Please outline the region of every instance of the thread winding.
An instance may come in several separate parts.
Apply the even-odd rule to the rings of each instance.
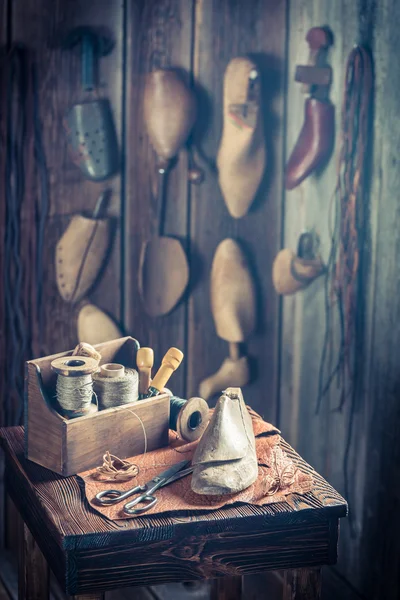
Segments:
[[[138,400],[138,388],[139,380],[137,371],[133,369],[125,368],[125,372],[124,376],[111,378],[104,377],[97,373],[93,373],[93,390],[97,396],[100,410],[130,403]]]
[[[60,375],[57,377],[56,388],[56,397],[59,404],[62,409],[65,416],[70,417],[77,417],[92,413],[97,411],[97,406],[91,403],[94,395],[91,374],[72,377],[67,377]]]
[[[170,399],[170,418],[169,425],[170,429],[177,431],[177,424],[178,416],[181,410],[187,402],[187,400],[172,396]]]

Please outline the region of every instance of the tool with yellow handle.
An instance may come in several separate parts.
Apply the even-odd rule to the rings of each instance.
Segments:
[[[173,373],[180,365],[183,359],[183,353],[178,349],[172,346],[165,355],[162,361],[162,365],[157,372],[149,387],[145,396],[147,398],[157,395],[165,386]]]
[[[153,366],[154,362],[154,353],[152,348],[146,347],[142,347],[137,351],[136,358],[136,362],[139,374],[139,400],[144,398],[150,385],[151,381],[151,370]]]

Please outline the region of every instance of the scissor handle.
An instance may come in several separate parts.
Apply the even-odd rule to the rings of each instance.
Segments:
[[[140,492],[144,492],[146,488],[143,486],[137,486],[132,489],[125,492],[122,492],[119,490],[112,489],[99,492],[95,497],[97,501],[101,504],[106,505],[110,505],[118,503],[136,493]]]
[[[151,508],[157,503],[157,499],[155,496],[148,494],[144,494],[139,496],[135,499],[125,505],[123,509],[125,513],[130,514],[138,514],[143,513],[147,511]],[[139,504],[144,504],[144,507],[131,508]]]

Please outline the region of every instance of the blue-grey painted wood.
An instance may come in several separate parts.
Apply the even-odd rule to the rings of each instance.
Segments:
[[[334,70],[331,98],[336,108],[336,152],[338,148],[341,103],[346,59],[354,43],[365,43],[372,49],[375,65],[375,101],[373,131],[374,144],[371,159],[371,189],[365,200],[369,213],[366,231],[364,293],[366,301],[363,350],[364,362],[362,389],[356,403],[349,463],[349,504],[355,530],[352,535],[348,521],[342,523],[339,551],[338,572],[369,600],[399,598],[398,565],[399,543],[398,481],[400,446],[396,432],[400,423],[398,396],[399,381],[396,349],[400,339],[398,324],[400,316],[398,255],[399,235],[399,171],[397,167],[400,142],[400,122],[398,118],[398,101],[400,90],[400,68],[394,59],[399,47],[397,28],[400,21],[400,4],[394,0],[356,2],[320,0],[297,0],[291,3],[289,19],[288,87],[286,154],[292,150],[302,123],[304,97],[294,79],[295,64],[303,64],[307,57],[307,46],[304,39],[309,27],[328,25],[336,38],[328,59]],[[349,424],[350,402],[341,413],[334,410],[340,400],[334,386],[317,417],[315,413],[320,357],[324,332],[324,307],[323,280],[318,280],[305,291],[284,299],[281,346],[280,426],[287,439],[343,494],[345,489],[343,462]],[[297,189],[286,193],[284,207],[284,245],[295,249],[298,236],[304,228],[315,227],[321,238],[324,257],[328,256],[329,244],[328,227],[329,205],[336,181],[336,155],[320,176],[312,176]]]

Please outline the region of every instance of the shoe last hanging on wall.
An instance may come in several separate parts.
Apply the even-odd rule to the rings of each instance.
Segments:
[[[243,387],[249,382],[250,374],[247,356],[241,356],[241,346],[255,330],[256,324],[256,299],[255,286],[249,265],[245,255],[239,245],[235,240],[228,238],[218,244],[212,264],[210,292],[211,308],[217,335],[229,343],[229,351],[230,357],[225,359],[218,371],[201,382],[198,394],[206,400],[229,385],[237,387]]]
[[[77,215],[73,216],[66,230],[58,242],[56,249],[55,261],[57,282],[59,293],[66,302],[76,303],[88,293],[97,279],[104,265],[110,245],[111,237],[111,223],[109,218],[102,218],[111,190],[102,191],[92,216]]]
[[[226,70],[224,80],[223,131],[217,158],[217,163],[219,174],[219,184],[227,207],[232,217],[241,218],[247,213],[260,185],[264,173],[266,156],[262,114],[260,107],[260,81],[259,72],[255,64],[247,58],[237,57],[230,61]]]
[[[286,188],[290,190],[296,187],[314,171],[322,167],[328,159],[333,149],[335,131],[334,118],[334,107],[327,98],[332,76],[330,67],[326,65],[326,53],[333,40],[331,32],[323,28],[316,27],[309,30],[306,39],[310,48],[309,64],[305,66],[297,66],[295,80],[303,83],[303,91],[310,94],[305,103],[305,113],[304,122],[298,139],[287,163],[285,184]]]
[[[150,141],[157,154],[158,192],[158,231],[150,240],[144,241],[141,252],[139,270],[139,289],[146,312],[153,317],[161,316],[169,313],[180,301],[187,287],[189,279],[189,266],[186,254],[180,241],[165,234],[167,191],[167,178],[174,159],[188,140],[196,118],[197,111],[196,96],[176,69],[157,69],[147,75],[144,93],[144,119]]]
[[[272,275],[274,288],[278,294],[285,295],[291,295],[302,289],[306,288],[311,282],[324,273],[325,267],[318,253],[319,239],[313,232],[306,232],[300,236],[298,246],[297,254],[288,248],[281,250],[276,257],[274,261]]]
[[[240,388],[230,387],[224,391],[217,403],[212,417],[198,445],[192,460],[194,467],[191,486],[193,491],[199,494],[216,495],[236,493],[247,488],[258,478],[258,464],[255,446],[255,440],[251,417],[244,402],[242,393]]]
[[[103,311],[93,304],[86,303],[80,308],[77,319],[77,324],[78,338],[79,342],[85,342],[94,345],[122,337],[123,333],[113,319]]]

